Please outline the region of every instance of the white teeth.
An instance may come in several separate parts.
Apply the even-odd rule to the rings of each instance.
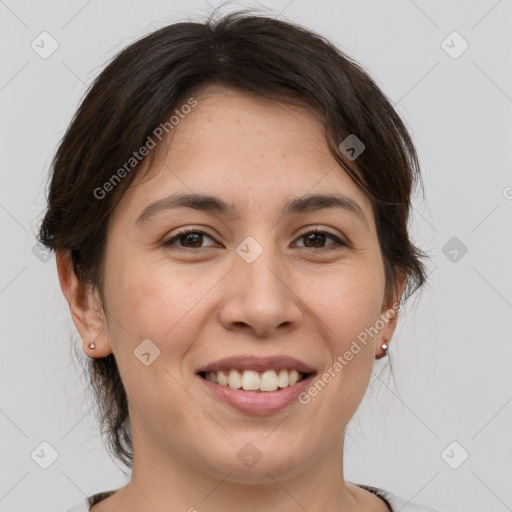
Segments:
[[[288,371],[286,370],[280,370],[279,375],[278,381],[278,385],[280,388],[287,387],[288,385]]]
[[[228,384],[230,387],[238,389],[238,388],[242,387],[241,377],[239,373],[235,370],[230,370],[228,378]]]
[[[232,368],[227,374],[223,371],[206,372],[205,377],[206,379],[224,386],[228,386],[237,389],[241,388],[246,391],[275,391],[279,388],[283,388],[294,385],[302,378],[303,374],[295,370],[287,370],[285,369],[279,370],[278,374],[273,370],[259,372],[252,370],[239,371]]]
[[[288,373],[288,385],[294,385],[299,379],[299,373],[295,370],[290,370],[292,371]]]
[[[259,372],[246,370],[243,373],[241,384],[244,390],[253,391],[260,389],[260,377],[258,373]]]
[[[213,381],[213,379],[209,377],[212,375],[216,375],[218,383],[224,386],[228,385],[228,379],[226,375],[225,375],[223,371],[218,371],[220,372],[207,372],[206,374],[206,378]]]
[[[278,378],[276,373],[273,369],[269,371],[264,371],[261,376],[260,388],[258,388],[262,391],[274,391],[278,389]],[[287,386],[282,386],[285,387]]]

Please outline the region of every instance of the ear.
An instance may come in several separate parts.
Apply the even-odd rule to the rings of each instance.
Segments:
[[[73,269],[69,251],[56,251],[57,270],[62,291],[68,303],[74,323],[82,338],[82,348],[89,357],[100,358],[109,355],[112,351],[107,329],[108,325],[101,307],[101,300],[97,291],[93,289],[92,285],[83,283],[76,275]],[[87,346],[93,340],[97,348],[92,349]]]
[[[392,287],[392,292],[384,299],[379,319],[385,324],[380,331],[379,336],[375,338],[375,354],[378,359],[384,355],[385,355],[385,351],[381,348],[381,344],[385,342],[389,347],[398,319],[398,310],[400,300],[406,279],[406,274],[401,270],[396,267],[396,286]]]

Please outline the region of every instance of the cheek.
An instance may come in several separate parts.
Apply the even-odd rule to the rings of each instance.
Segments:
[[[299,296],[305,298],[304,302],[317,321],[318,327],[322,330],[321,337],[326,340],[330,340],[329,344],[333,358],[345,352],[361,333],[367,332],[375,323],[379,316],[384,289],[384,277],[372,267],[365,267],[347,266],[321,276],[316,276],[308,281],[308,285],[304,286]],[[361,344],[361,348],[366,349],[365,345]]]
[[[183,430],[188,421],[180,411],[185,411],[198,416],[197,420],[201,421],[200,411],[190,412],[190,398],[180,384],[184,379],[182,364],[184,357],[191,347],[191,341],[199,336],[202,323],[198,319],[200,300],[213,285],[207,277],[200,280],[190,274],[161,271],[165,264],[155,265],[143,264],[135,258],[123,260],[119,259],[114,264],[106,265],[105,289],[108,302],[109,320],[109,333],[114,343],[114,352],[135,417],[150,419],[147,428],[153,429],[156,435],[160,432],[172,432],[176,434]],[[142,340],[150,339],[159,351],[158,356],[147,366],[136,355]],[[148,343],[147,347],[151,360],[157,351]],[[169,417],[174,418],[171,426],[168,421]]]
[[[334,273],[323,281],[315,280],[307,291],[310,298],[308,302],[318,319],[317,326],[320,330],[319,337],[325,341],[330,355],[330,360],[323,374],[318,377],[325,382],[326,395],[324,404],[329,407],[325,414],[332,414],[335,409],[337,417],[336,425],[345,425],[355,412],[366,391],[373,367],[374,359],[374,345],[373,340],[376,333],[373,328],[379,316],[384,288],[384,280],[382,275],[370,266],[365,267],[347,266],[343,271]]]
[[[114,320],[109,320],[109,328],[118,352],[132,352],[142,340],[149,339],[159,348],[163,355],[171,353],[174,360],[187,349],[191,339],[198,335],[202,324],[197,315],[204,315],[205,298],[222,276],[200,271],[182,271],[163,262],[151,263],[141,258],[121,258],[107,262],[106,269],[105,289],[108,302],[108,308]]]

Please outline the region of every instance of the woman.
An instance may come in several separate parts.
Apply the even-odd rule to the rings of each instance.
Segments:
[[[365,395],[374,360],[385,356],[397,322],[399,305],[425,283],[424,254],[411,243],[407,229],[412,189],[420,176],[416,153],[407,130],[387,99],[365,72],[324,39],[300,27],[268,17],[237,13],[203,23],[179,23],[162,28],[124,49],[98,77],[82,103],[54,157],[46,214],[38,238],[56,253],[59,280],[90,363],[90,377],[113,454],[133,471],[127,486],[92,496],[72,508],[70,512],[205,510],[326,511],[430,511],[434,509],[408,503],[384,489],[344,481],[343,463],[344,430]]]

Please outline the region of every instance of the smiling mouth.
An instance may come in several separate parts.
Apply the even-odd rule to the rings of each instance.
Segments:
[[[202,371],[197,374],[202,378],[219,385],[245,391],[256,392],[269,392],[278,391],[285,388],[293,386],[314,373],[306,373],[288,369],[262,371],[229,369],[231,370],[207,371]]]

